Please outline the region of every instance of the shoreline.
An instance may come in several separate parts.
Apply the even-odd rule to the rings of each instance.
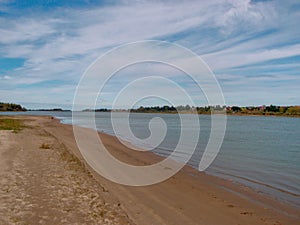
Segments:
[[[209,173],[205,171],[201,172],[196,168],[191,165],[187,164],[182,167],[194,172],[192,174],[197,173],[212,177],[212,179],[221,180],[220,183],[225,182],[229,182],[236,187],[235,191],[231,190],[230,191],[234,192],[238,195],[240,195],[250,200],[248,194],[241,191],[247,189],[251,192],[262,195],[264,199],[268,201],[270,205],[269,206],[273,207],[273,202],[279,202],[280,204],[287,205],[291,207],[294,207],[300,210],[300,207],[290,202],[285,201],[282,199],[280,200],[275,197],[277,196],[269,195],[262,191],[250,186],[243,183],[241,181],[235,180],[229,177],[226,178],[226,176],[232,176],[232,175],[224,173],[225,176],[219,176],[213,173]],[[235,177],[242,180],[269,188],[270,188],[274,191],[276,191],[296,197],[300,197],[298,194],[282,189],[272,186],[266,183],[260,183],[260,182],[243,177],[233,176]],[[141,149],[139,147],[130,142],[130,141],[105,132],[104,131],[96,130],[100,138],[104,135],[116,141],[121,143],[122,142],[126,143],[126,146],[131,146],[135,149]],[[151,158],[155,158],[155,160],[151,160],[151,162],[144,163],[140,164],[138,163],[135,165],[150,165],[157,162],[165,159],[166,157],[161,155],[157,153],[146,150],[147,157]],[[132,154],[136,153],[137,157],[140,157],[138,152],[134,150],[128,150]],[[55,118],[60,124],[64,124],[61,120],[63,119]],[[264,205],[267,205],[262,202],[257,202]],[[117,153],[112,156],[118,157]],[[92,128],[80,127],[86,129],[90,129]],[[65,124],[66,125],[74,126],[71,124]],[[130,164],[130,160],[126,162]],[[246,116],[245,114],[240,116]],[[142,152],[146,152],[143,149]],[[79,128],[80,126],[75,125]],[[121,142],[119,140],[117,139],[121,139]],[[281,210],[276,210],[279,212]],[[122,158],[119,159],[122,161]],[[240,115],[235,115],[238,116]],[[194,176],[196,175],[191,175]]]
[[[238,221],[244,224],[296,224],[300,221],[299,217],[300,213],[299,209],[293,207],[261,195],[250,188],[216,176],[200,172],[190,166],[186,166],[174,176],[163,182],[158,184],[144,187],[130,187],[116,184],[109,181],[94,172],[84,161],[76,145],[72,132],[72,125],[62,124],[59,119],[52,119],[48,116],[8,116],[10,117],[27,119],[32,118],[44,130],[56,139],[56,141],[64,144],[68,150],[78,158],[93,175],[94,178],[120,201],[122,208],[131,220],[138,224],[150,224],[154,222],[167,224],[184,222],[188,224],[231,224]],[[151,164],[162,159],[163,157],[150,152],[143,153],[128,149],[120,144],[116,137],[110,135],[105,133],[98,132],[104,144],[108,144],[110,153],[122,161],[137,165]],[[168,223],[170,213],[173,213],[173,219]],[[199,214],[201,210],[209,215]],[[88,132],[89,128],[80,128]],[[147,212],[141,211],[141,208],[147,210]],[[219,216],[214,215],[217,212]],[[160,200],[161,197],[165,201]]]
[[[231,113],[225,112],[227,113],[216,113],[212,115],[214,115],[237,116],[249,116],[268,117],[277,117],[296,118],[300,118],[300,115],[286,114],[254,114],[248,113],[250,114],[244,113]],[[24,113],[29,113],[23,115],[30,115],[35,116],[34,112],[67,112],[72,113],[72,111],[70,110],[55,111],[51,110],[47,111],[48,110],[41,110],[43,111],[37,110],[29,110],[25,111],[0,111],[0,115],[12,115],[9,113],[20,113],[21,116],[23,112]],[[176,112],[131,112],[129,113],[142,114],[179,114]],[[181,112],[182,115],[189,114],[204,115],[209,116],[212,114],[210,113],[197,113]],[[112,112],[121,113],[127,113],[130,111],[111,111]],[[77,111],[82,113],[87,112],[92,112],[90,111]],[[111,112],[110,111],[103,111],[104,114],[105,113],[109,113]],[[30,112],[33,112],[33,114],[30,114]],[[103,112],[102,111],[98,111],[101,112]]]
[[[267,182],[258,181],[252,178],[252,179],[245,176],[240,176],[227,173],[223,172],[219,170],[211,171],[207,170],[203,172],[210,176],[212,176],[220,179],[229,180],[245,188],[249,188],[253,190],[253,192],[259,193],[267,197],[267,198],[276,199],[281,202],[290,206],[300,208],[300,202],[294,201],[291,199],[295,197],[299,198],[300,196],[298,193],[289,190],[282,187],[277,187]],[[110,133],[103,130],[97,130],[98,133],[102,133],[114,137],[112,138],[117,138],[126,143],[126,146],[132,146],[131,148],[135,149],[139,149],[144,147],[139,147],[130,142],[130,140],[121,137],[117,137]],[[165,156],[156,152],[150,151],[155,155],[162,158],[161,160],[165,159]],[[187,163],[186,167],[187,166],[192,168],[199,172],[197,167]],[[63,123],[64,119],[60,118],[56,118],[63,124],[73,125],[69,123]],[[234,116],[248,116],[246,115],[231,115]],[[144,151],[146,150],[141,150]]]

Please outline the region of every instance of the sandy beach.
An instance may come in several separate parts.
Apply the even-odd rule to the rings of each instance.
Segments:
[[[23,121],[24,126],[20,131],[0,130],[0,224],[166,224],[233,225],[237,224],[290,225],[300,224],[300,209],[290,206],[258,193],[247,187],[199,172],[190,167],[186,166],[176,175],[161,183],[144,187],[132,187],[116,184],[98,175],[86,164],[79,151],[74,138],[72,126],[61,124],[58,120],[45,116],[15,116],[11,118]],[[103,133],[98,134],[113,156],[122,161],[135,165],[142,165],[151,164],[160,160],[160,157],[150,152],[140,152],[131,150],[125,147],[114,137]],[[85,132],[90,132],[87,128],[82,128]],[[0,118],[9,118],[7,115]]]

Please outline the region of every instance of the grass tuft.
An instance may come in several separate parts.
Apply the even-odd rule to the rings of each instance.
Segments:
[[[13,130],[11,131],[17,132],[21,130],[23,128],[24,128],[23,124],[21,120],[6,118],[0,118],[0,130]]]
[[[40,147],[42,149],[49,149],[52,147],[48,144],[44,143],[42,143]]]

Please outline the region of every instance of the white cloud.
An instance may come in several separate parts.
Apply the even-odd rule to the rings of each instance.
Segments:
[[[236,31],[241,32],[241,31],[249,29],[250,26],[256,29],[267,24],[273,23],[276,21],[277,17],[275,10],[273,7],[272,3],[268,2],[262,3],[264,4],[258,3],[252,3],[251,0],[229,0],[230,5],[228,10],[221,17],[217,18],[217,24],[222,27],[222,31],[226,34],[229,34]]]
[[[10,76],[4,75],[6,76],[4,76],[1,78],[0,79],[7,80],[9,80],[13,78]]]
[[[171,40],[185,45],[198,53],[207,52],[203,57],[213,69],[218,71],[277,58],[300,55],[300,31],[294,27],[299,19],[299,13],[290,13],[286,8],[293,3],[288,2],[282,7],[282,1],[265,1],[254,3],[248,0],[212,0],[214,1],[152,2],[131,3],[92,8],[68,9],[58,8],[50,12],[40,12],[27,15],[21,14],[18,18],[4,17],[0,18],[0,53],[2,57],[25,58],[24,66],[8,73],[13,79],[2,79],[0,86],[13,87],[17,85],[31,85],[35,83],[57,80],[62,81],[55,88],[65,88],[66,82],[74,87],[84,70],[99,56],[113,47],[124,43],[146,39],[152,39]],[[268,35],[254,36],[259,33],[273,28],[275,32]],[[49,84],[47,98],[52,99],[51,92],[53,85]],[[289,47],[282,44],[290,42]],[[72,88],[67,89],[71,94]],[[241,79],[239,84],[244,85]]]
[[[51,19],[47,21],[41,21],[34,19],[24,19],[23,17],[21,22],[20,20],[14,21],[10,21],[4,20],[2,25],[0,29],[0,44],[15,44],[16,42],[20,42],[33,41],[38,40],[47,36],[56,33],[55,29],[52,25],[56,22]]]
[[[275,59],[300,55],[300,44],[297,44],[286,47],[286,46],[278,48],[272,49],[266,49],[262,48],[258,50],[252,51],[248,49],[249,45],[248,43],[235,47],[214,53],[205,55],[202,56],[214,70],[218,70],[241,66],[265,61]]]

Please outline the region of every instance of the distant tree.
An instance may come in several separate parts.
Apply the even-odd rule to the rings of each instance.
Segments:
[[[27,110],[20,105],[19,104],[7,103],[0,102],[0,111],[25,111]]]
[[[187,111],[191,110],[191,108],[188,104],[187,106],[186,104],[185,109]]]
[[[267,106],[265,111],[268,112],[279,112],[279,107],[274,105],[269,105],[271,106]]]
[[[240,107],[236,106],[232,106],[231,109],[233,112],[240,112],[242,109]]]
[[[288,109],[288,107],[281,106],[279,109],[279,112],[282,114],[286,113],[286,112]]]
[[[300,106],[292,106],[288,108],[286,112],[288,114],[292,115],[296,115],[300,114]]]
[[[180,105],[175,108],[179,111],[184,111],[185,107],[181,105]]]

